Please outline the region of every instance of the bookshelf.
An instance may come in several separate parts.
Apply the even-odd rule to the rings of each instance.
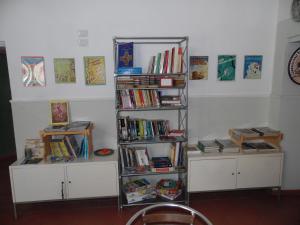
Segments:
[[[113,41],[114,55],[114,69],[115,101],[116,123],[119,166],[119,207],[152,204],[169,201],[183,203],[187,203],[188,198],[187,191],[187,166],[186,152],[184,147],[187,143],[188,137],[188,59],[188,37],[115,37]],[[153,193],[156,186],[162,179],[171,179],[181,183],[180,194],[175,198],[167,199]],[[124,190],[125,185],[139,181],[146,182],[145,186],[151,187],[151,194],[142,196],[138,192],[148,192],[143,187],[133,188],[132,193]],[[163,168],[158,168],[153,160],[157,158],[168,157],[171,163]],[[129,67],[122,67],[125,61],[121,61],[125,50],[127,59],[132,60]],[[124,50],[124,45],[130,48]],[[181,135],[171,135],[177,133]],[[131,194],[132,198],[128,198]]]
[[[87,140],[88,146],[88,151],[86,155],[86,158],[88,158],[92,156],[93,154],[93,137],[92,132],[94,127],[93,123],[91,123],[85,128],[79,129],[81,128],[76,129],[60,131],[61,130],[50,130],[48,131],[44,129],[45,130],[40,131],[40,134],[41,138],[45,144],[45,153],[44,158],[46,159],[48,155],[51,155],[51,148],[50,143],[52,139],[52,137],[57,136],[79,135],[80,135],[86,138]]]

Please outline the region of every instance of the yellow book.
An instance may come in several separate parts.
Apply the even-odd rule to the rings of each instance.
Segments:
[[[65,141],[61,141],[59,142],[58,143],[58,144],[60,148],[61,152],[64,157],[70,157],[70,155],[66,146],[64,142]]]

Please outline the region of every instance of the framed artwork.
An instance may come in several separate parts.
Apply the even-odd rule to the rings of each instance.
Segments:
[[[292,55],[289,60],[288,65],[288,73],[291,80],[295,83],[299,85],[300,85],[300,48],[298,48]]]
[[[106,83],[105,66],[105,57],[103,56],[85,56],[84,59],[84,63],[85,77],[86,85],[103,85]]]
[[[64,100],[52,100],[54,101],[50,101],[50,113],[51,125],[57,126],[70,124],[69,123],[69,109],[68,102]]]
[[[45,66],[44,57],[40,56],[23,56],[21,57],[22,75],[22,81],[24,86],[27,87],[32,87],[39,86],[44,87],[45,85]]]
[[[75,68],[75,59],[73,58],[54,58],[54,63],[55,81],[57,83],[76,83]]]
[[[218,80],[223,81],[231,81],[235,80],[235,76],[236,60],[236,56],[234,55],[219,55],[218,58],[218,72],[217,76]]]
[[[190,80],[207,80],[208,78],[208,56],[190,56],[190,77],[189,75]]]
[[[244,59],[244,67],[243,78],[246,79],[261,79],[262,64],[263,56],[261,55],[246,55]]]

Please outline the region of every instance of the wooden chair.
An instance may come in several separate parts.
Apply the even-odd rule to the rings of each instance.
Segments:
[[[144,225],[149,224],[188,224],[193,225],[196,218],[200,219],[205,224],[210,225],[214,225],[204,215],[196,210],[184,205],[177,204],[173,203],[162,203],[158,204],[152,205],[140,210],[133,215],[128,221],[125,225],[132,225],[137,221],[139,217],[141,217]],[[168,210],[169,211],[158,212],[157,208],[158,209]],[[170,211],[169,213],[170,209],[176,213]],[[154,210],[155,212],[150,213]]]

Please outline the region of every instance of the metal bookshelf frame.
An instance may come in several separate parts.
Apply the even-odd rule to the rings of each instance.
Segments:
[[[126,113],[134,111],[140,112],[147,111],[161,111],[165,110],[167,111],[172,110],[177,111],[178,119],[176,128],[185,130],[185,136],[182,138],[177,138],[168,140],[164,140],[157,137],[149,140],[124,141],[120,140],[118,131],[117,135],[118,155],[119,153],[120,146],[144,144],[168,143],[179,142],[183,142],[187,144],[188,140],[188,90],[189,68],[189,58],[188,43],[189,39],[187,36],[179,37],[121,37],[117,36],[113,38],[114,73],[115,97],[116,127],[117,132],[119,128],[119,119],[122,112]],[[183,57],[184,71],[183,73],[151,74],[145,73],[134,76],[174,76],[184,76],[185,83],[183,87],[138,87],[118,88],[117,83],[120,76],[117,72],[118,64],[118,45],[125,42],[131,42],[135,45],[143,44],[144,45],[164,45],[171,44],[175,46],[183,48]],[[121,109],[118,105],[118,91],[126,89],[161,90],[167,90],[169,89],[176,90],[181,99],[185,104],[181,106],[159,107],[148,107],[129,109]],[[184,152],[185,156],[185,168],[179,168],[174,171],[167,173],[155,173],[151,172],[137,173],[123,172],[121,164],[121,157],[118,157],[119,173],[119,195],[118,199],[119,209],[121,209],[125,206],[129,206],[149,204],[155,204],[159,202],[165,202],[164,200],[150,201],[145,201],[138,203],[127,204],[125,197],[122,192],[123,177],[146,176],[150,175],[177,174],[184,179],[184,194],[178,199],[173,200],[172,202],[178,202],[188,204],[187,181],[187,161],[186,152]],[[125,76],[131,76],[130,74]]]

